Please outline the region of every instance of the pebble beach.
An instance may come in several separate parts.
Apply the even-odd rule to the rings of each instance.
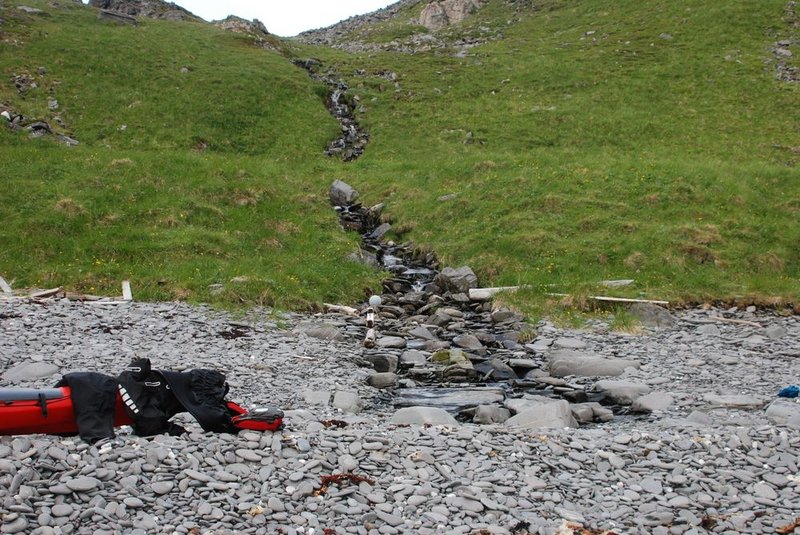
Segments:
[[[618,412],[612,420],[571,427],[533,427],[463,421],[406,423],[391,402],[396,388],[378,389],[366,382],[376,371],[365,367],[364,329],[337,314],[301,315],[257,310],[233,315],[204,307],[175,303],[94,304],[55,299],[40,303],[19,299],[0,302],[0,387],[50,387],[65,373],[87,370],[116,375],[135,357],[149,357],[155,369],[213,368],[225,373],[231,388],[229,398],[245,406],[276,405],[286,413],[284,429],[273,433],[244,431],[236,435],[205,433],[187,414],[175,417],[189,431],[181,436],[138,437],[121,427],[115,439],[89,444],[79,438],[38,435],[0,437],[0,532],[33,534],[396,534],[525,534],[616,533],[621,534],[800,533],[800,405],[795,398],[776,397],[781,388],[800,382],[800,318],[766,311],[696,309],[674,312],[674,326],[628,334],[613,331],[598,320],[581,329],[563,329],[544,321],[535,326],[536,336],[515,350],[514,358],[543,363],[558,348],[638,362],[613,380],[643,387],[642,394],[668,400],[643,413]],[[338,340],[317,338],[296,327],[310,323],[332,325],[341,335]],[[566,377],[566,381],[592,388],[597,377]],[[725,312],[734,322],[713,322]]]

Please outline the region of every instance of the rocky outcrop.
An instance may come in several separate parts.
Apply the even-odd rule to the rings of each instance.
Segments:
[[[270,35],[265,25],[257,19],[250,21],[230,14],[226,19],[214,22],[214,25],[222,29],[250,35]]]
[[[124,14],[135,17],[160,19],[175,20],[185,20],[202,22],[202,19],[196,16],[189,11],[173,3],[160,0],[90,0],[89,5],[100,9]]]
[[[419,21],[420,25],[424,26],[432,31],[437,31],[450,25],[459,23],[478,10],[482,4],[482,0],[439,0],[429,3],[422,11]]]
[[[277,39],[269,33],[265,25],[256,18],[251,21],[232,15],[222,20],[213,22],[214,25],[224,30],[230,31],[251,37],[256,45],[262,48],[270,50],[277,50]]]
[[[462,51],[478,45],[501,37],[501,31],[487,28],[475,29],[463,35],[448,35],[444,32],[437,34],[430,27],[440,28],[438,23],[432,21],[430,26],[423,21],[436,19],[440,21],[441,27],[459,22],[465,17],[474,12],[475,6],[481,6],[484,0],[435,0],[431,2],[420,0],[402,0],[383,9],[364,15],[352,17],[326,28],[311,30],[300,34],[295,38],[307,44],[335,47],[353,53],[360,53],[384,50],[409,54],[452,48]],[[399,37],[387,42],[381,40],[375,41],[370,40],[370,27],[395,18],[401,25],[406,23],[411,31],[406,37]],[[518,11],[533,9],[526,0],[505,0]],[[423,16],[419,19],[409,19],[409,10],[422,4]]]
[[[308,44],[333,46],[347,40],[345,37],[349,34],[364,27],[385,21],[390,19],[397,15],[400,10],[408,6],[417,4],[420,0],[401,0],[384,8],[370,13],[351,17],[329,27],[302,32],[296,38]]]

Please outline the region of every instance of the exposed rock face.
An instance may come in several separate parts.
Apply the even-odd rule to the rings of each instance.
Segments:
[[[222,29],[250,35],[256,34],[269,35],[269,32],[263,23],[257,19],[250,21],[230,14],[226,19],[214,22],[214,25]]]
[[[390,19],[396,15],[401,9],[407,6],[417,4],[420,0],[401,0],[385,8],[363,15],[354,16],[349,18],[329,27],[320,29],[303,32],[296,37],[303,42],[310,44],[325,45],[331,46],[338,43],[352,32],[368,25],[382,22]]]
[[[483,0],[434,0],[431,4],[426,0],[401,0],[385,8],[365,15],[352,17],[327,28],[312,30],[300,34],[295,38],[305,43],[334,47],[354,53],[359,53],[386,50],[410,54],[446,48],[457,48],[462,53],[473,46],[502,37],[500,31],[489,29],[476,30],[463,35],[455,35],[435,34],[431,28],[457,23],[474,11],[475,7],[484,4]],[[388,42],[370,40],[370,26],[395,18],[399,16],[402,24],[409,24],[415,27],[412,34],[405,37],[399,37]],[[408,20],[408,9],[419,4],[431,13],[422,16],[419,20]],[[534,9],[528,0],[504,0],[518,11]],[[440,22],[431,22],[432,26],[425,24],[426,19],[434,19]]]
[[[201,19],[185,9],[173,3],[160,0],[90,0],[89,5],[101,9],[120,13],[136,17],[175,20],[180,20],[203,21]]]
[[[254,40],[256,45],[267,50],[277,50],[276,39],[268,31],[265,25],[256,18],[251,21],[232,15],[223,20],[213,22],[214,25],[225,30],[250,36]]]
[[[420,24],[433,31],[437,31],[449,25],[459,23],[479,9],[482,4],[482,0],[437,0],[429,4],[423,9],[419,20]]]

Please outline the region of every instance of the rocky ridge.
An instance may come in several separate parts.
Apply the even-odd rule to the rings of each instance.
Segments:
[[[352,17],[329,27],[301,33],[294,38],[307,44],[334,47],[353,53],[370,52],[384,50],[410,54],[441,50],[449,52],[454,49],[456,55],[464,55],[468,49],[488,41],[501,38],[503,31],[499,28],[481,27],[465,34],[457,25],[480,7],[481,3],[477,0],[438,0],[426,3],[419,0],[402,0],[383,9],[369,14]],[[419,18],[410,20],[408,24],[417,25],[419,29],[409,36],[395,39],[385,42],[372,42],[369,38],[370,27],[387,21],[398,16],[401,12],[420,3],[425,3]],[[506,0],[519,13],[528,12],[534,9],[529,0]]]
[[[99,9],[119,13],[133,17],[139,17],[172,20],[186,20],[200,22],[204,21],[184,8],[174,3],[161,0],[90,0],[89,5]]]

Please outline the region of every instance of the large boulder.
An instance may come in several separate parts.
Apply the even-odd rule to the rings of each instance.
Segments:
[[[673,405],[674,399],[672,395],[664,392],[652,392],[641,396],[634,400],[630,409],[635,412],[643,412],[647,413],[655,411],[661,411],[666,410]]]
[[[703,400],[712,408],[750,409],[756,409],[764,407],[767,402],[764,398],[755,395],[721,394],[708,393],[703,395]]]
[[[800,404],[793,401],[789,401],[784,399],[779,399],[773,401],[766,410],[766,416],[779,425],[785,425],[794,429],[800,429]]]
[[[448,291],[463,293],[467,293],[469,289],[478,287],[478,278],[471,268],[467,266],[463,266],[458,268],[447,267],[442,270],[435,280],[436,285]]]
[[[337,179],[333,183],[330,188],[329,193],[330,202],[335,206],[348,206],[354,203],[359,198],[359,193],[347,183]]]
[[[328,323],[323,323],[311,321],[307,322],[302,322],[293,329],[292,333],[299,335],[303,335],[324,340],[332,340],[341,341],[345,339],[345,337],[336,326]]]
[[[616,358],[612,358],[566,350],[552,352],[549,358],[549,372],[554,377],[578,376],[583,377],[615,377],[621,375],[627,367],[637,368],[641,367],[638,361]]]
[[[135,17],[172,20],[185,20],[199,22],[205,22],[200,18],[193,14],[189,11],[173,3],[160,0],[90,0],[89,5],[96,8],[124,14]]]
[[[553,399],[540,396],[526,396],[521,399],[506,400],[506,406],[516,414],[506,421],[504,425],[528,428],[539,428],[546,427],[550,428],[579,427],[573,415],[568,402],[562,399]]]
[[[384,388],[391,388],[397,385],[398,376],[394,373],[388,372],[383,372],[381,373],[377,373],[370,375],[367,379],[367,384],[375,388],[383,389]]]
[[[626,381],[600,380],[593,387],[593,391],[605,394],[606,399],[619,405],[631,405],[637,398],[650,392],[651,388],[648,385]]]
[[[53,376],[60,371],[59,367],[49,363],[31,361],[21,363],[5,371],[2,375],[3,379],[12,383],[38,380]]]
[[[644,326],[659,329],[665,329],[673,327],[678,321],[666,309],[657,305],[649,303],[635,303],[629,307],[628,312]]]
[[[508,409],[495,405],[479,405],[475,410],[473,418],[473,423],[482,424],[502,423],[506,421],[510,418],[511,414]]]
[[[456,419],[443,409],[432,407],[414,406],[402,408],[395,412],[391,419],[391,423],[401,425],[442,425],[457,426],[459,425]]]
[[[518,379],[518,376],[512,367],[500,360],[495,358],[475,365],[473,366],[479,374],[489,377],[491,381],[501,381]]]
[[[435,0],[423,8],[420,16],[419,23],[424,26],[433,31],[437,31],[449,25],[458,23],[462,21],[481,7],[482,1],[478,0]]]
[[[333,403],[334,407],[335,407],[346,413],[356,413],[360,412],[363,406],[363,403],[357,393],[345,391],[337,391],[334,396]]]

